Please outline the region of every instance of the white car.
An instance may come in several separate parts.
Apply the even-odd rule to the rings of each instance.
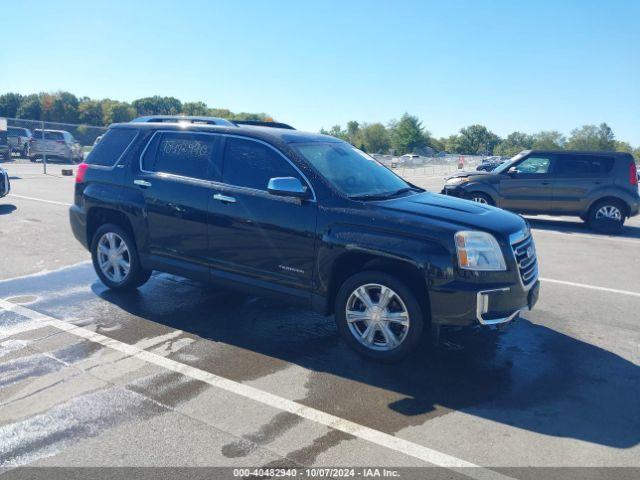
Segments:
[[[33,131],[33,140],[31,145],[29,155],[32,162],[42,158],[45,155],[66,160],[72,163],[79,163],[83,161],[84,155],[81,145],[76,140],[69,132],[62,130],[44,130],[44,136],[42,130],[37,129]]]
[[[401,157],[400,156],[401,163],[407,166],[417,166],[421,164],[422,163],[420,160],[420,156],[416,154],[406,154]]]
[[[0,198],[1,198],[9,194],[10,190],[10,183],[8,174],[6,170],[0,167]]]

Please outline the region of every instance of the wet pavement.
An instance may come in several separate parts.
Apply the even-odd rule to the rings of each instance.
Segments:
[[[415,466],[443,463],[455,459],[486,467],[543,466],[640,466],[640,255],[630,253],[640,247],[640,223],[634,218],[622,237],[597,236],[561,219],[533,222],[543,278],[621,290],[617,292],[543,281],[539,305],[505,331],[474,329],[446,332],[438,349],[423,345],[418,354],[400,364],[382,365],[360,358],[339,339],[332,319],[274,301],[224,291],[167,274],[157,274],[136,293],[116,293],[103,287],[85,257],[68,258],[65,266],[41,256],[40,269],[28,271],[33,258],[22,256],[15,236],[7,240],[7,228],[18,228],[23,243],[40,234],[21,215],[53,222],[64,246],[71,236],[60,217],[67,208],[8,196],[16,210],[0,217],[1,247],[13,242],[17,254],[4,257],[1,264],[15,262],[0,279],[0,284],[0,358],[0,467],[31,466],[170,466],[358,465]],[[308,409],[301,415],[274,406],[278,403],[247,392],[259,392]],[[326,422],[326,417],[342,419],[346,425]],[[402,439],[404,447],[392,447],[392,438]],[[150,355],[131,354],[129,346]],[[80,328],[64,328],[49,319]],[[353,424],[371,429],[360,432]]]

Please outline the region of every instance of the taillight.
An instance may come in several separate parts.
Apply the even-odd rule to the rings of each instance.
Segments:
[[[635,162],[631,162],[630,165],[629,175],[630,175],[629,179],[632,186],[638,186],[638,173],[637,171]]]
[[[86,172],[88,170],[89,166],[89,165],[85,163],[80,163],[82,164],[79,164],[77,169],[76,180],[75,178],[76,183],[83,183]]]

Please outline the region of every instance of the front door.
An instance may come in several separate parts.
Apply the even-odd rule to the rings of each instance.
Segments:
[[[553,155],[534,154],[526,158],[510,169],[511,173],[505,172],[500,174],[499,194],[500,200],[498,206],[515,212],[526,213],[545,213],[551,211],[553,188],[550,173],[553,160]]]
[[[171,271],[173,265],[178,271],[184,268],[207,275],[209,270],[206,262],[208,243],[207,224],[208,204],[215,165],[214,157],[220,137],[211,134],[168,131],[156,133],[144,153],[139,170],[133,181],[143,194],[148,236],[142,250],[152,256],[152,261],[159,262],[165,270]]]
[[[209,259],[213,268],[212,275],[224,273],[250,278],[259,285],[264,281],[266,287],[275,285],[290,293],[304,294],[311,286],[313,266],[317,204],[313,196],[306,200],[274,195],[267,191],[268,179],[276,177],[296,177],[311,190],[311,187],[303,176],[284,155],[273,147],[258,140],[228,136],[225,140],[223,160],[222,182],[209,201]]]

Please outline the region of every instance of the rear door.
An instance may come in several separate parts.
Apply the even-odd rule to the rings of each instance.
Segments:
[[[213,276],[220,272],[252,278],[259,283],[266,280],[268,286],[278,285],[288,293],[301,293],[309,288],[312,280],[317,204],[314,198],[303,200],[270,194],[267,190],[268,179],[276,177],[296,177],[313,192],[311,186],[298,169],[280,152],[266,143],[248,138],[226,136],[221,189],[210,198],[209,221],[210,247],[209,258],[214,269]]]
[[[551,184],[551,170],[554,159],[554,155],[542,154],[533,154],[515,165],[516,172],[512,174],[505,172],[500,174],[499,191],[500,195],[498,207],[522,213],[542,213],[551,211],[553,188]]]
[[[150,259],[160,264],[158,268],[179,273],[186,269],[197,275],[208,277],[208,269],[206,262],[208,248],[207,227],[207,206],[211,190],[211,179],[215,178],[216,158],[220,137],[216,135],[196,132],[166,131],[155,133],[142,154],[138,172],[134,176],[134,184],[143,194],[147,237],[142,246],[143,252],[154,257]]]
[[[560,154],[555,162],[552,174],[553,192],[553,200],[552,209],[554,213],[563,214],[578,214],[586,211],[587,205],[591,198],[590,194],[595,190],[609,186],[613,182],[610,174],[615,162],[614,157],[602,155],[567,154]]]

